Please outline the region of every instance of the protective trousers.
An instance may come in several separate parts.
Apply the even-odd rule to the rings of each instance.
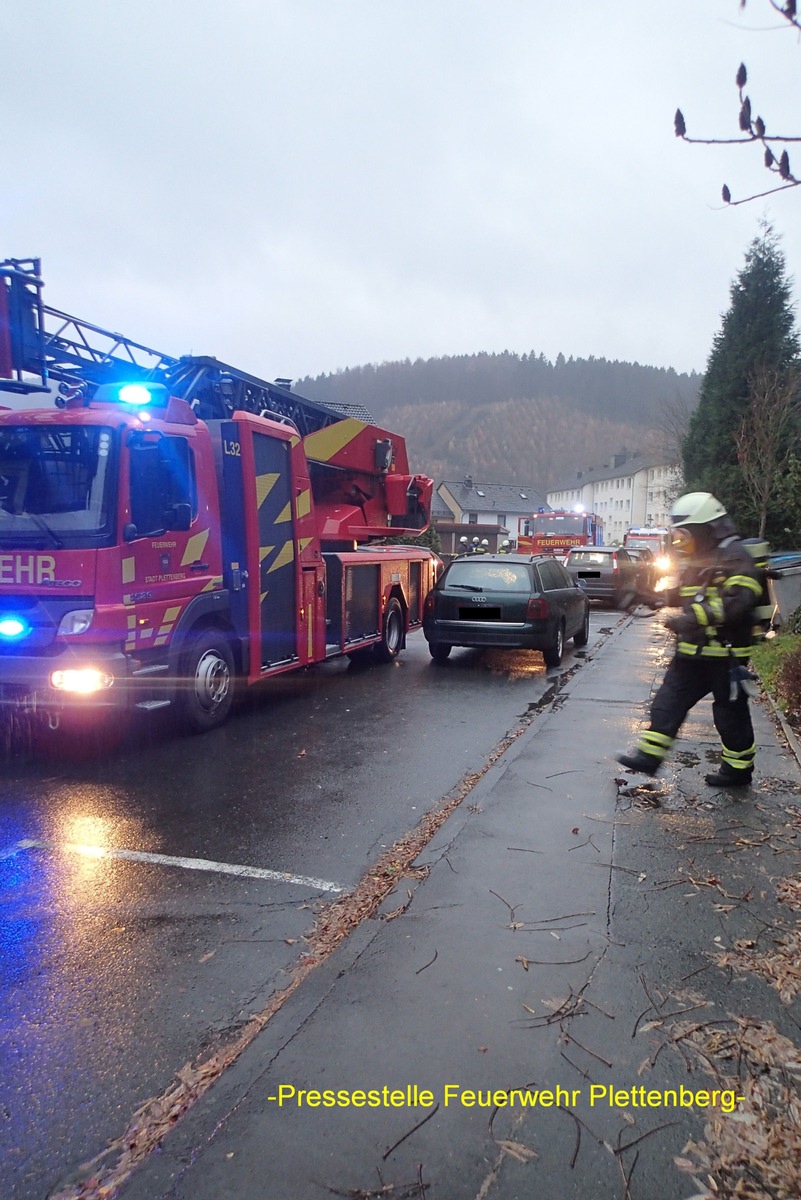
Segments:
[[[752,772],[756,750],[747,694],[738,688],[735,700],[731,699],[730,663],[724,658],[683,657],[677,654],[668,668],[663,681],[652,703],[650,727],[641,734],[637,749],[660,763],[671,747],[688,713],[702,698],[711,693],[713,698],[713,720],[722,742],[722,772],[737,775]]]

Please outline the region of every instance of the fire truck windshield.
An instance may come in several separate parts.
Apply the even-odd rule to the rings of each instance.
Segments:
[[[46,541],[48,545],[78,547],[95,545],[110,538],[114,527],[111,459],[114,442],[114,430],[105,427],[21,424],[0,426],[0,546]]]
[[[532,516],[529,520],[531,535],[555,536],[564,535],[582,535],[585,530],[585,517],[580,514],[569,514],[539,513]]]

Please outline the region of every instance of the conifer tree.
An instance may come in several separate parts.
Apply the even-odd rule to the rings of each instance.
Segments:
[[[746,253],[745,265],[730,288],[731,305],[714,340],[700,392],[699,403],[691,418],[683,449],[684,474],[687,490],[711,491],[721,500],[743,535],[756,533],[756,514],[746,486],[738,456],[738,434],[752,411],[754,380],[770,372],[780,375],[791,372],[799,358],[799,344],[784,257],[772,227],[765,222]],[[767,534],[780,542],[779,533],[787,524],[783,513],[774,508],[768,521]],[[799,437],[795,426],[787,437]]]

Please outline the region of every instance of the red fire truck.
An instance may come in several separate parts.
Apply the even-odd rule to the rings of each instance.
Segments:
[[[53,727],[64,713],[176,706],[187,729],[207,731],[227,718],[236,688],[343,654],[395,659],[409,631],[421,627],[423,603],[439,561],[426,548],[372,544],[383,538],[419,534],[428,524],[433,481],[409,471],[403,439],[375,426],[364,410],[339,410],[293,394],[288,380],[267,383],[208,357],[168,357],[43,306],[39,259],[0,262],[0,390],[11,398],[0,414],[0,701],[45,710]],[[42,394],[41,408],[27,407],[36,391]],[[53,404],[53,381],[61,384]]]
[[[545,554],[563,556],[574,547],[603,544],[603,529],[602,520],[598,515],[582,512],[563,510],[539,511],[527,519],[525,532],[518,538],[518,548],[522,553]]]
[[[630,527],[624,535],[623,542],[624,547],[646,548],[650,550],[656,559],[664,558],[668,559],[671,546],[670,530],[666,527],[645,526],[643,527]]]

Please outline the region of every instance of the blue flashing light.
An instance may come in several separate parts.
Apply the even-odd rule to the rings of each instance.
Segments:
[[[141,407],[150,404],[153,399],[152,393],[145,385],[138,383],[131,383],[122,386],[119,390],[119,400],[123,403]]]
[[[10,614],[0,618],[0,639],[7,641],[15,641],[27,635],[31,628],[25,620],[17,616]]]

